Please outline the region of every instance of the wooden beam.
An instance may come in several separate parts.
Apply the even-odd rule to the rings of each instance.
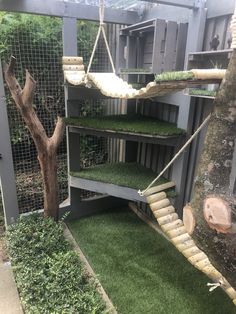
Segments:
[[[174,6],[190,9],[194,9],[198,8],[196,1],[192,0],[141,0],[143,1],[153,3],[165,5]]]
[[[43,15],[49,16],[62,17],[67,17],[85,20],[99,21],[99,11],[98,7],[94,6],[84,5],[76,3],[62,1],[56,0],[45,1],[31,0],[10,0],[2,0],[0,3],[0,11],[24,13]],[[141,21],[137,12],[117,9],[105,8],[105,17],[104,21],[108,23],[125,24],[133,24]]]
[[[206,3],[207,9],[207,18],[215,18],[220,16],[229,15],[233,14],[234,12],[235,4],[235,0],[219,1],[211,0],[207,0],[207,5]]]

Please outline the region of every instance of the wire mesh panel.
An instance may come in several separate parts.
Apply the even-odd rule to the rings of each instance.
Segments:
[[[29,70],[31,74],[37,82],[37,87],[34,100],[34,107],[49,136],[52,135],[54,128],[57,115],[64,116],[64,97],[63,76],[61,63],[62,49],[62,23],[61,19],[20,14],[3,14],[1,17],[1,30],[0,39],[1,59],[5,61],[9,60],[10,55],[14,55],[17,60],[16,76],[23,87],[25,75],[25,69]],[[8,88],[6,90],[6,96],[13,154],[14,166],[16,178],[17,193],[20,212],[25,212],[43,208],[42,182],[35,147],[28,131],[9,94]],[[59,169],[58,173],[60,202],[66,197],[67,193],[66,156],[65,138],[59,149],[58,165]]]

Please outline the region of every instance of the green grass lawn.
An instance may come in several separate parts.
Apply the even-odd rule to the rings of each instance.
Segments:
[[[179,252],[166,240],[135,216],[130,210],[122,209],[123,210],[110,211],[69,223],[69,227],[98,277],[103,286],[117,308],[119,314],[231,314],[236,313],[236,309],[232,302],[221,289],[217,289],[213,293],[209,293],[206,284],[211,280],[191,266]]]
[[[176,124],[157,120],[157,119],[146,117],[139,115],[116,115],[114,116],[91,117],[73,118],[64,118],[66,124],[76,126],[88,127],[96,129],[120,131],[137,133],[164,136],[169,136],[180,135],[186,133],[181,129],[176,127]]]

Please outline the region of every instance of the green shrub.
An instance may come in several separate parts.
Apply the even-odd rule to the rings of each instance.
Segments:
[[[63,233],[63,226],[61,223],[57,224],[50,218],[44,218],[39,215],[32,215],[22,219],[16,224],[9,228],[7,235],[8,248],[22,302],[26,313],[61,313],[65,314],[77,313],[86,314],[90,313],[97,314],[106,312],[104,304],[96,290],[96,282],[87,276],[83,268],[81,262],[77,253],[71,250],[69,244],[65,239]]]

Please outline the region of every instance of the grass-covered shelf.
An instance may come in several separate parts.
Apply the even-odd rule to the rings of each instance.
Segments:
[[[70,131],[80,133],[105,137],[120,138],[133,141],[144,142],[156,144],[162,144],[171,146],[175,146],[179,144],[185,134],[184,130],[177,128],[175,124],[158,120],[153,118],[146,117],[139,115],[116,115],[114,116],[90,117],[72,118],[65,118],[65,121],[68,126]]]
[[[215,90],[210,90],[202,89],[198,88],[200,89],[189,89],[187,90],[187,94],[194,97],[199,97],[203,98],[214,99],[217,93],[217,91]]]
[[[156,177],[156,173],[151,170],[141,165],[136,163],[131,162],[129,163],[110,163],[94,166],[95,167],[86,168],[78,172],[70,172],[70,185],[73,187],[84,189],[103,194],[107,194],[113,196],[129,200],[146,202],[146,199],[138,194],[138,189],[145,189],[152,180]],[[176,196],[174,189],[170,189],[167,193],[170,198]],[[164,178],[160,178],[156,184],[159,185],[168,182],[168,180]]]

